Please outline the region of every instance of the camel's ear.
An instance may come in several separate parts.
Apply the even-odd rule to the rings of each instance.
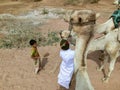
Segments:
[[[73,10],[69,10],[71,11],[67,11],[65,16],[63,18],[65,22],[70,22],[70,20],[71,14],[75,11]]]
[[[70,31],[66,30],[64,30],[60,32],[60,37],[63,38],[68,38],[70,33]]]
[[[70,16],[69,15],[65,15],[63,18],[65,22],[69,22],[70,20]]]
[[[96,16],[96,20],[100,17],[100,13],[97,13]]]

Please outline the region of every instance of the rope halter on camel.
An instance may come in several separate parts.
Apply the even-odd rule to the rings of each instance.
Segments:
[[[90,20],[86,22],[82,22],[82,18],[79,18],[79,22],[74,23],[73,21],[72,23],[73,19],[71,18],[70,17],[69,26],[68,30],[70,31],[70,35],[68,36],[71,36],[71,32],[73,28],[73,25],[80,26],[92,25],[96,24],[96,18]]]

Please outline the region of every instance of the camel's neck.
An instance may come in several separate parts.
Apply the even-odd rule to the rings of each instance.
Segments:
[[[90,36],[91,35],[85,36],[87,35],[82,35],[76,39],[76,45],[75,56],[75,61],[74,59],[75,63],[76,79],[76,89],[74,90],[94,90],[93,86],[92,86],[90,81],[89,78],[89,77],[86,70],[86,62],[84,57],[87,46]]]
[[[90,35],[81,35],[76,39],[76,43],[75,56],[75,61],[74,59],[75,63],[75,68],[76,70],[81,67],[86,67],[86,62],[84,58],[84,55],[89,41],[90,37]]]
[[[92,32],[94,28],[93,27],[95,26],[92,25],[90,26],[82,27],[76,28],[80,30],[79,33],[75,33],[77,34],[76,44],[76,48],[75,52],[76,54],[74,62],[75,60],[75,70],[78,70],[79,67],[86,67],[86,62],[84,58],[85,52],[89,42],[92,36]]]
[[[96,25],[94,29],[94,33],[106,33],[112,30],[113,28],[114,30],[114,26],[113,19],[111,17],[108,21],[102,24]]]
[[[82,70],[84,71],[79,70],[76,75],[76,85],[75,90],[94,90],[94,89],[90,81],[88,74],[86,70]]]

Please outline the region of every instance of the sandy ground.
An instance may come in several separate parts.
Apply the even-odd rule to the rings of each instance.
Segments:
[[[49,54],[50,55],[43,59],[42,60],[42,64],[44,68],[38,75],[34,74],[34,69],[33,62],[30,57],[30,50],[32,49],[28,48],[16,49],[17,48],[9,49],[0,49],[0,90],[56,90],[57,88],[57,77],[59,69],[59,65],[61,61],[60,57],[59,56],[59,49],[60,51],[59,45],[57,45],[53,46],[39,47],[38,49],[42,57],[47,51]],[[78,9],[87,9],[89,8],[101,13],[101,17],[96,21],[99,23],[101,23],[107,20],[116,7],[113,5],[112,4],[113,0],[102,0],[97,4],[85,6],[62,6],[50,4],[50,2],[47,3],[47,0],[42,1],[44,2],[36,3],[30,3],[29,5],[25,3],[21,2],[13,2],[7,3],[9,2],[0,3],[0,13],[7,13],[5,12],[11,13],[18,14],[28,10],[30,10],[34,8],[40,8],[37,6],[42,5],[39,7],[42,7],[46,5],[50,7],[58,7]],[[88,73],[93,86],[95,90],[120,90],[120,61],[119,57],[116,63],[115,68],[110,79],[109,83],[103,83],[101,80],[103,76],[103,73],[96,70],[96,68],[98,65],[98,58],[100,54],[99,52],[94,52],[88,55]],[[40,31],[43,32],[47,32],[48,30],[52,31],[56,31],[63,30],[68,28],[68,24],[63,21],[65,20],[59,19],[52,19],[54,20],[49,20],[47,24],[40,27]],[[26,8],[26,10],[23,10],[23,8]],[[107,68],[108,64],[106,67],[106,71],[107,69]],[[56,3],[58,3],[57,0]]]
[[[39,51],[42,57],[47,51],[48,53],[49,51],[50,55],[42,60],[42,64],[44,68],[38,75],[34,74],[34,69],[33,62],[30,58],[30,48],[18,49],[5,49],[7,50],[1,49],[0,52],[0,81],[1,79],[0,86],[0,90],[56,90],[57,86],[57,76],[59,68],[60,60],[61,60],[59,57],[59,46],[49,46],[45,47],[39,47]],[[101,78],[102,80],[103,74],[104,73],[96,71],[97,64],[96,62],[98,59],[99,55],[100,54],[95,52],[89,55],[88,64],[88,73],[90,77],[90,79],[95,89],[96,90],[119,90],[120,88],[120,82],[119,84],[120,76],[119,78],[120,73],[120,69],[119,64],[120,64],[120,60],[118,60],[115,66],[115,70],[114,70],[110,79],[109,83],[102,83]]]

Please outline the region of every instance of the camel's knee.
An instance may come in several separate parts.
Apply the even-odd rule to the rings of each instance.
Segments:
[[[114,69],[115,63],[117,59],[117,54],[111,54],[110,57],[110,61],[109,70],[113,71],[112,70]]]
[[[115,60],[114,60],[110,62],[109,68],[109,72],[112,72],[114,69],[115,64]]]
[[[113,71],[114,70],[114,66],[110,66],[109,69],[109,71]]]
[[[112,62],[110,62],[110,69],[113,70],[115,65],[115,60]]]

